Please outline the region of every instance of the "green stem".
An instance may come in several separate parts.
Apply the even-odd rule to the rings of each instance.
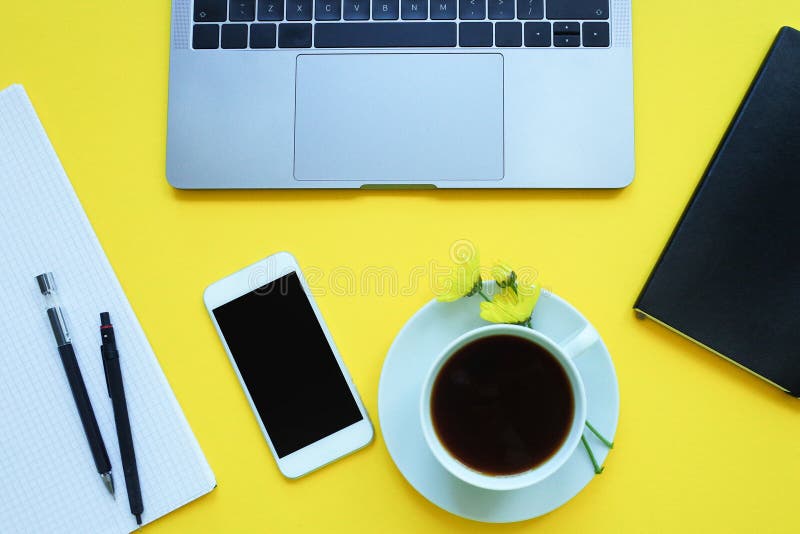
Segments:
[[[614,446],[613,442],[605,438],[598,430],[594,428],[592,424],[587,420],[585,423],[591,432],[605,445],[610,449]]]
[[[600,474],[603,472],[604,468],[598,465],[597,461],[585,437],[581,436],[581,441],[589,456],[595,472],[595,474]]]
[[[484,293],[482,289],[480,289],[479,288],[478,293],[486,302],[491,302],[491,299]]]

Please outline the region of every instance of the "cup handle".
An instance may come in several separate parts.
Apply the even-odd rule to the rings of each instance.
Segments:
[[[584,328],[578,331],[565,341],[560,344],[564,353],[571,359],[574,359],[583,353],[598,341],[600,337],[596,330],[591,324],[586,324]]]

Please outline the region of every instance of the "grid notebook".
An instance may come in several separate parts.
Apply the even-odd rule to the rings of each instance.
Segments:
[[[215,478],[185,418],[22,86],[14,85],[0,93],[0,345],[0,532],[131,532],[137,527],[129,509],[112,410],[99,349],[99,312],[108,310],[115,325],[144,505],[143,523],[148,523],[214,489]],[[33,277],[45,271],[52,271],[84,379],[110,459],[116,488],[116,500],[108,493],[96,470],[45,313],[45,302]]]

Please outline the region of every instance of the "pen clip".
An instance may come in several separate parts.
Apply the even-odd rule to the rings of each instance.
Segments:
[[[109,373],[108,364],[108,360],[104,357],[102,357],[106,384],[109,397],[113,399],[110,387]],[[103,348],[102,344],[100,348],[101,350],[101,355],[103,352]]]

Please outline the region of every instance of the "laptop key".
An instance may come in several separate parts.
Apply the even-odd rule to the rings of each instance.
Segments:
[[[278,21],[283,20],[284,14],[284,0],[258,0],[258,8],[257,17],[259,21]]]
[[[227,15],[227,0],[195,0],[194,5],[194,22],[225,22]]]
[[[204,24],[200,25],[194,25],[193,30],[193,38],[192,45],[194,49],[215,49],[219,47],[219,25],[215,24]]]
[[[279,25],[278,34],[278,46],[281,48],[310,48],[312,43],[312,27],[310,23],[301,23],[291,24],[284,23]]]
[[[522,44],[522,24],[519,22],[497,22],[495,25],[495,46],[500,47],[520,47]]]
[[[608,47],[610,43],[609,36],[609,24],[606,22],[585,22],[583,25],[583,46],[588,47]]]
[[[315,19],[319,21],[325,21],[340,20],[341,16],[341,0],[316,0],[315,11]]]
[[[343,16],[345,20],[368,20],[370,15],[370,0],[344,0]]]
[[[544,18],[544,5],[543,0],[517,0],[517,6],[518,18],[528,20],[540,20]]]
[[[459,11],[459,17],[463,20],[480,20],[486,18],[486,0],[460,0]]]
[[[554,35],[553,38],[554,45],[557,47],[578,47],[580,44],[580,35]]]
[[[492,47],[492,23],[488,22],[465,22],[459,24],[459,45],[462,47]]]
[[[428,13],[428,0],[401,0],[401,18],[404,20],[426,20]]]
[[[431,0],[430,13],[430,18],[434,20],[452,20],[456,18],[456,0]]]
[[[268,49],[275,48],[276,44],[276,24],[252,24],[250,27],[250,48],[255,49]]]
[[[524,43],[525,47],[551,47],[551,26],[549,22],[526,22],[524,25]]]
[[[229,21],[251,21],[255,20],[255,16],[256,0],[230,0],[229,5]]]
[[[553,22],[553,35],[580,35],[580,24],[577,22]]]
[[[247,48],[248,40],[248,24],[222,24],[221,41],[221,47],[224,49],[242,49]]]
[[[514,18],[514,0],[488,0],[488,18],[492,20],[509,20]]]
[[[603,20],[609,18],[609,0],[548,0],[547,5],[547,19],[574,19]]]
[[[398,0],[373,0],[372,16],[374,20],[397,20],[399,15]]]
[[[310,21],[312,18],[312,0],[288,0],[287,5],[286,19],[290,21]]]
[[[357,48],[416,47],[452,47],[456,45],[457,26],[452,22],[407,22],[403,23],[387,22],[374,22],[372,23],[316,23],[314,39],[316,48]]]

